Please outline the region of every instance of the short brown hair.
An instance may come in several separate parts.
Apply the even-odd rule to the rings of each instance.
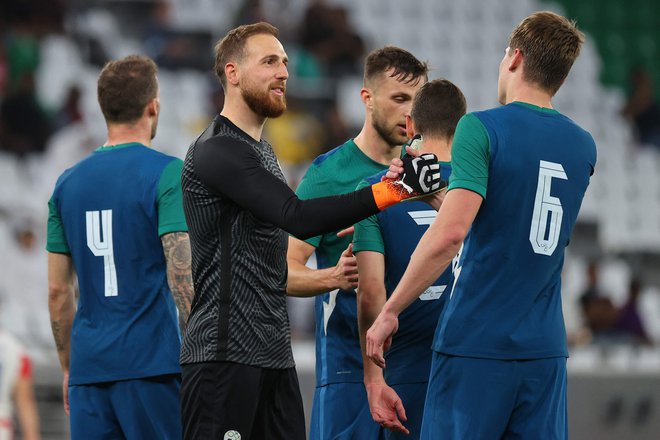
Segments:
[[[393,46],[385,46],[385,47],[375,50],[368,54],[365,62],[364,77],[365,86],[377,76],[386,72],[392,70],[391,76],[404,83],[409,84],[417,84],[420,79],[427,80],[428,68],[427,63],[419,60],[409,52],[403,49]]]
[[[233,59],[240,61],[245,54],[245,46],[247,39],[251,36],[259,34],[270,34],[277,38],[279,34],[278,29],[269,23],[262,22],[246,25],[242,25],[231,30],[221,39],[216,44],[214,48],[215,56],[215,64],[214,69],[224,89],[226,89],[226,78],[224,70],[225,65]]]
[[[146,56],[136,55],[131,55],[124,58],[106,63],[99,76],[97,83],[97,97],[102,113],[108,123],[130,123],[138,120],[142,115],[147,104],[157,97],[158,89],[157,74],[158,70],[154,61]]]
[[[460,89],[447,79],[436,79],[425,84],[417,91],[413,100],[411,115],[416,131],[423,136],[452,139],[458,122],[466,112],[466,99]]]
[[[581,47],[584,42],[584,34],[578,30],[575,22],[552,12],[545,11],[535,13],[524,19],[513,31],[509,40],[509,46],[510,50],[518,49],[522,52],[524,61],[524,76],[525,80],[535,84],[554,95],[565,80],[575,60],[579,55]]]

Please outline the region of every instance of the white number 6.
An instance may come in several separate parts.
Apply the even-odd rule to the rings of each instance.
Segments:
[[[548,256],[552,255],[558,244],[563,214],[563,209],[560,200],[556,197],[550,195],[551,190],[552,178],[556,178],[567,180],[568,178],[561,164],[540,160],[538,182],[529,237],[530,242],[535,253]]]

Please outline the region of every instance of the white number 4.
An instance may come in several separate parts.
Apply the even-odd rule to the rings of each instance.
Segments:
[[[105,297],[118,296],[117,276],[114,257],[112,230],[112,210],[103,210],[101,211],[86,211],[86,230],[87,246],[97,258],[103,256],[104,262]]]
[[[563,209],[560,200],[556,197],[551,196],[551,190],[552,178],[556,178],[567,180],[568,178],[561,164],[540,160],[538,182],[529,237],[530,242],[535,253],[548,256],[552,255],[558,244],[562,221],[563,213]]]

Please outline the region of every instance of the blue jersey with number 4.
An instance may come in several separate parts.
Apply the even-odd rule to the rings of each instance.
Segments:
[[[70,254],[77,275],[80,294],[71,336],[70,385],[77,385],[179,373],[180,337],[175,307],[167,281],[166,264],[160,237],[170,232],[187,231],[182,205],[180,182],[182,161],[136,143],[99,149],[63,174],[57,181],[50,203],[47,251]]]
[[[596,163],[596,149],[592,136],[568,118],[555,111],[519,103],[512,103],[499,108],[466,115],[459,123],[453,145],[451,191],[458,188],[470,189],[481,194],[484,199],[465,241],[458,266],[454,273],[456,280],[434,342],[434,350],[450,355],[509,360],[568,356],[561,300],[561,276],[565,248],[568,244],[586,190]],[[472,179],[461,176],[472,156],[464,154],[467,142],[463,132],[466,125],[484,134],[471,139],[482,139],[488,147],[481,150],[487,182],[486,189],[477,190]]]

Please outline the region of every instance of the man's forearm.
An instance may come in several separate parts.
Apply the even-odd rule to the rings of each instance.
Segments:
[[[383,370],[369,359],[366,354],[366,333],[378,316],[384,305],[387,299],[387,295],[384,282],[385,270],[385,262],[384,257],[381,253],[369,251],[364,251],[357,254],[358,267],[361,268],[362,278],[357,290],[357,313],[360,343],[363,360],[364,376],[364,381],[365,385],[372,383],[384,383]]]
[[[194,295],[191,267],[191,254],[189,236],[187,232],[176,232],[163,235],[161,239],[164,252],[167,264],[167,278],[170,289],[179,314],[179,318],[183,327],[187,323]]]
[[[358,301],[357,305],[359,334],[360,343],[363,361],[364,379],[364,385],[375,382],[384,382],[383,374],[383,370],[369,359],[366,354],[366,333],[373,323],[382,309],[386,301],[386,295],[384,285],[381,293],[376,291],[359,287],[357,295]]]
[[[70,363],[70,354],[71,332],[75,313],[75,309],[73,288],[72,286],[64,291],[56,292],[51,291],[49,295],[49,308],[52,331],[61,367],[64,372],[68,372]]]
[[[334,276],[334,268],[318,269],[312,269],[296,261],[288,260],[288,267],[287,292],[288,296],[303,297],[310,297],[327,292],[336,288],[337,281]]]

